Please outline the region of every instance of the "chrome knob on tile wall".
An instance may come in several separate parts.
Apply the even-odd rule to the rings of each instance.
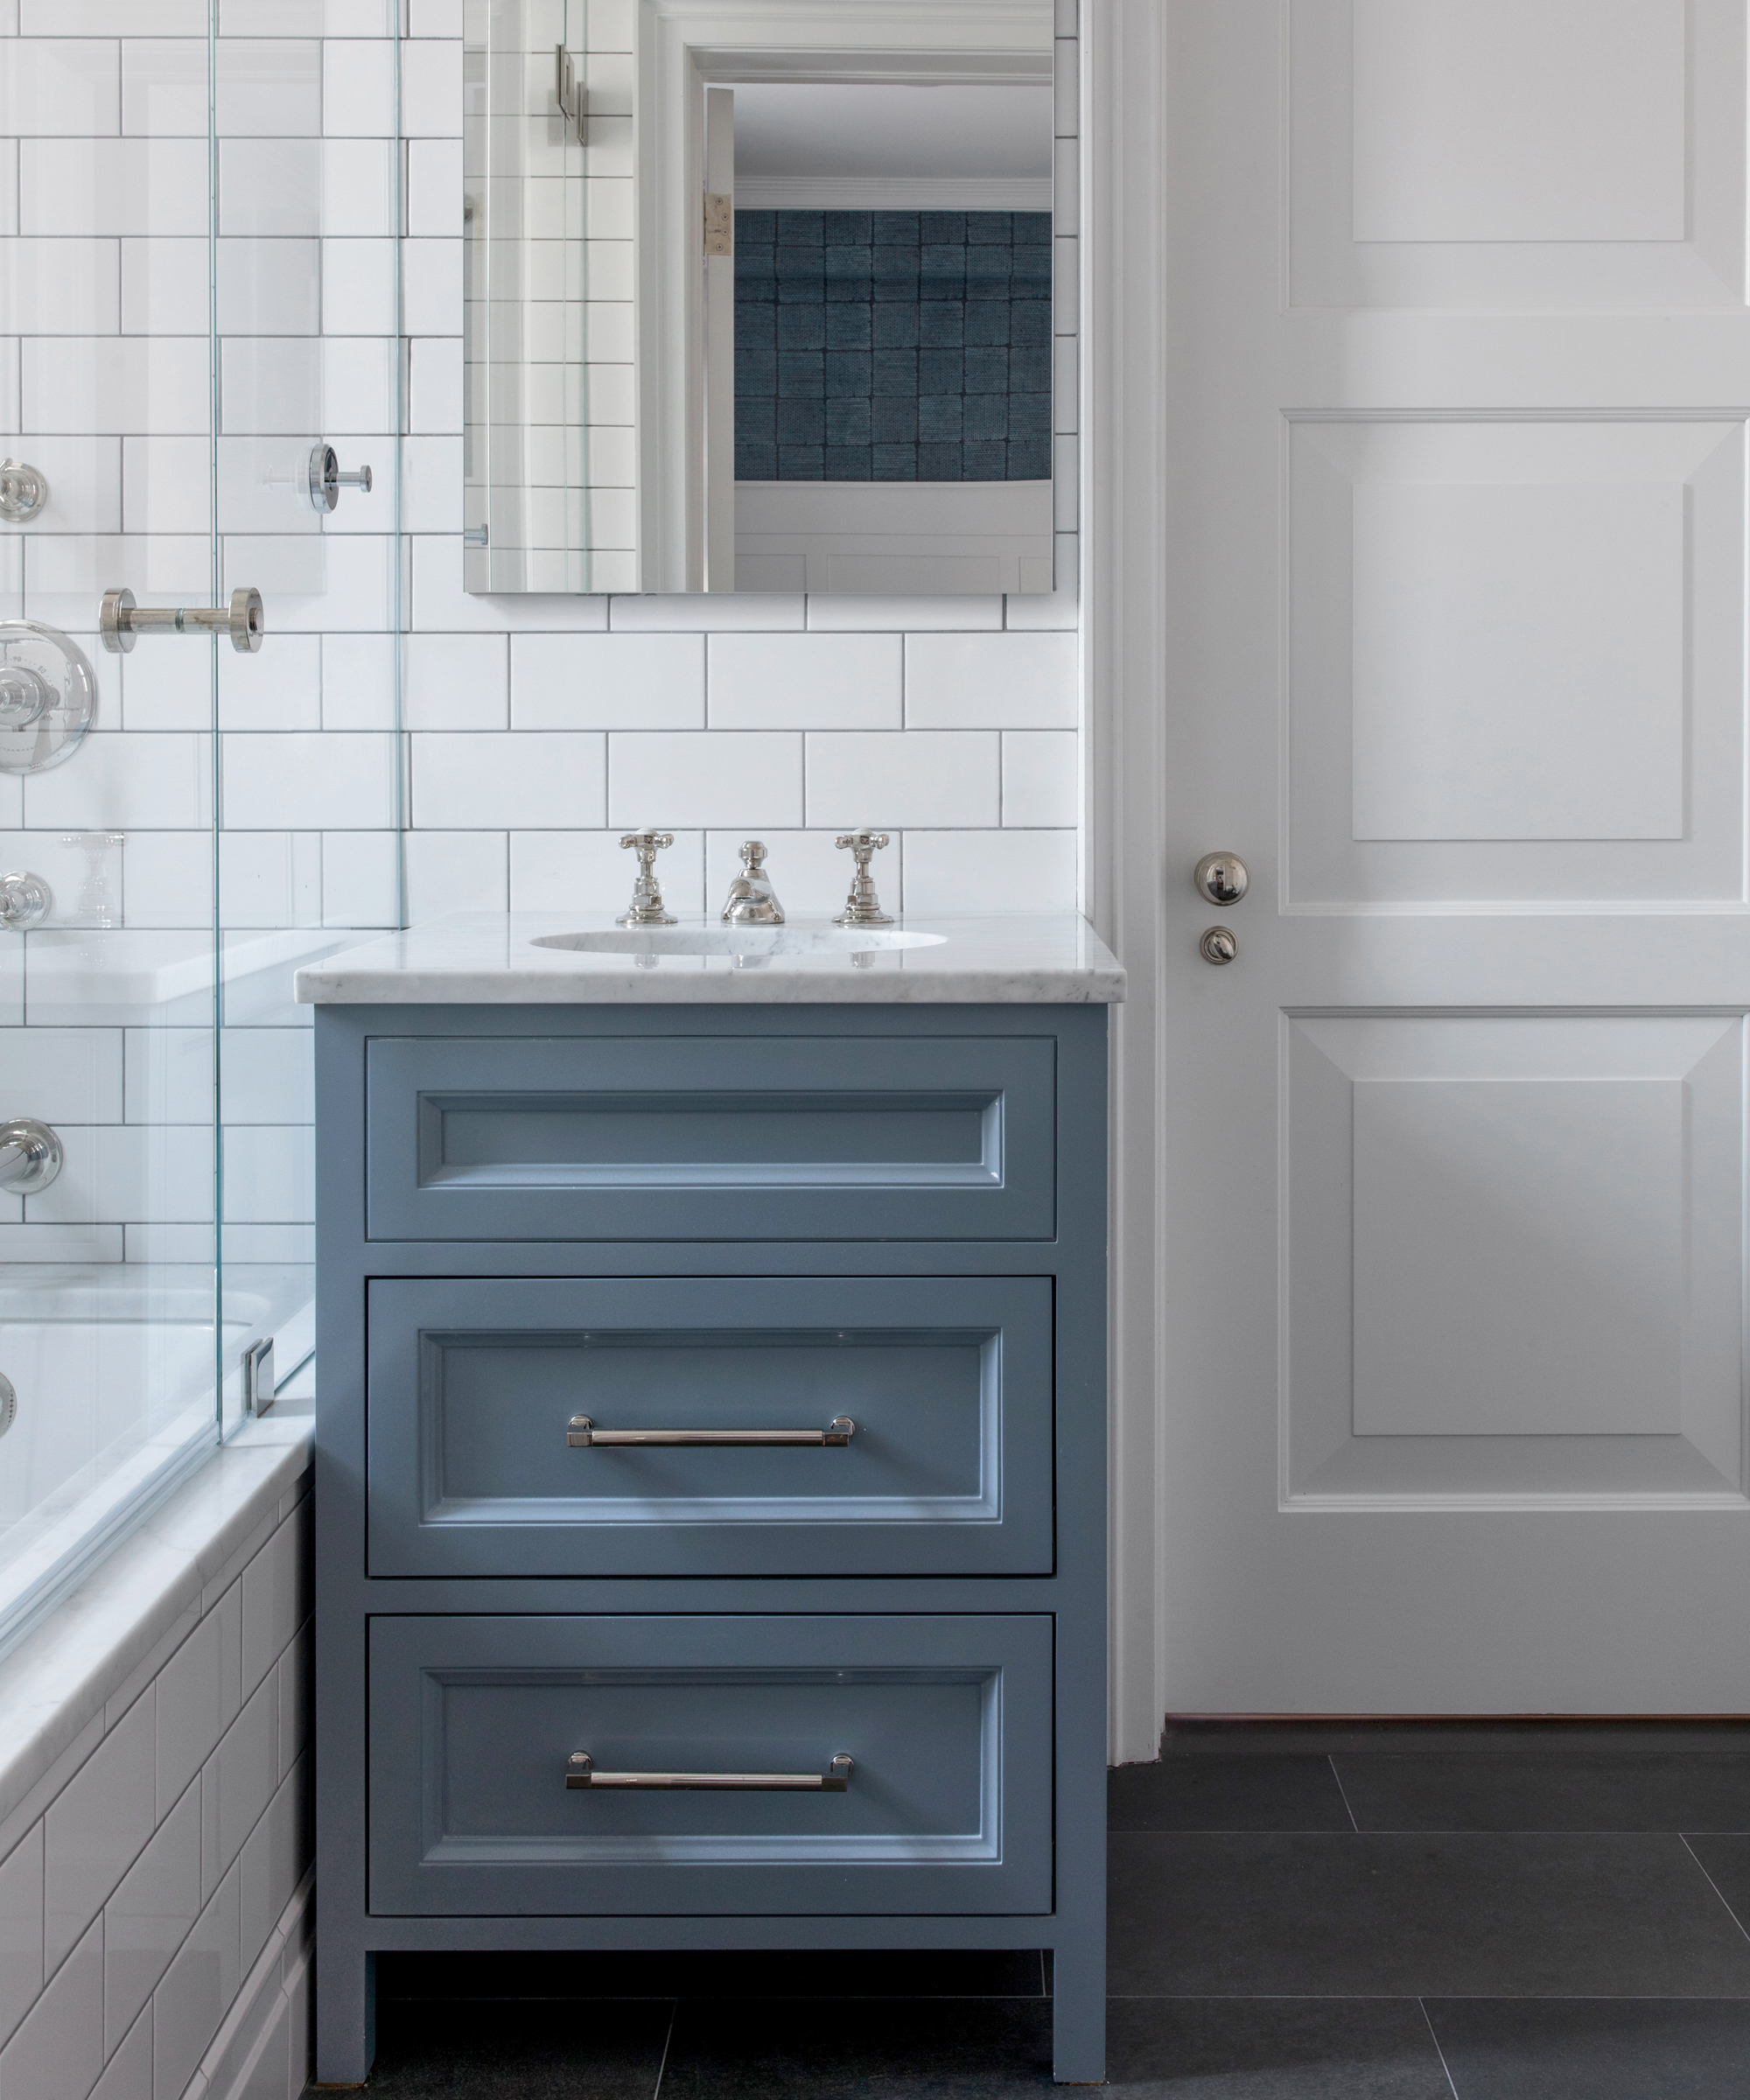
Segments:
[[[23,523],[37,516],[46,505],[51,493],[48,480],[39,469],[9,458],[0,463],[0,517],[11,523]]]
[[[60,1176],[65,1159],[60,1138],[52,1127],[34,1117],[23,1116],[0,1123],[0,1189],[14,1194],[31,1195],[46,1189]]]
[[[1193,880],[1198,892],[1207,901],[1223,907],[1242,900],[1250,887],[1250,875],[1245,863],[1236,853],[1219,851],[1207,854],[1197,863]]]

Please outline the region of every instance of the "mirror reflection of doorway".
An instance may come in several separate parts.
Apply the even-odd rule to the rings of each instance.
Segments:
[[[707,90],[707,187],[733,196],[733,256],[706,266],[710,589],[942,593],[1049,591],[1052,582],[1052,92],[1048,84],[830,83],[788,80]]]

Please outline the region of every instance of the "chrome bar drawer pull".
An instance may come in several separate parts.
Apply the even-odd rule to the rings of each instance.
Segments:
[[[589,1754],[580,1751],[569,1757],[565,1785],[568,1790],[602,1789],[808,1791],[846,1792],[855,1760],[846,1753],[834,1755],[826,1774],[765,1774],[596,1771]]]
[[[580,1414],[569,1419],[566,1444],[574,1449],[593,1446],[844,1446],[849,1444],[857,1426],[851,1418],[836,1417],[825,1430],[792,1429],[762,1430],[690,1430],[678,1429],[606,1430],[597,1427],[590,1416]]]

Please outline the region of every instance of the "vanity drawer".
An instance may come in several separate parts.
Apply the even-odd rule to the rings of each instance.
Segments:
[[[1052,1908],[1052,1626],[1048,1615],[375,1617],[369,1641],[369,1909],[377,1915],[1041,1914]],[[802,1784],[780,1790],[604,1784],[626,1774],[786,1776]],[[813,1786],[843,1756],[852,1760],[841,1792]],[[567,1786],[576,1753],[590,1758],[590,1785]]]
[[[1053,1283],[1049,1278],[922,1278],[374,1280],[368,1287],[368,1572],[374,1576],[829,1575],[1050,1573],[1053,1564]],[[614,1437],[657,1432],[845,1436],[844,1443],[620,1444]]]
[[[760,1037],[374,1038],[368,1046],[367,1214],[370,1237],[416,1240],[1046,1239],[1054,1233],[1054,1040],[1050,1036],[812,1038],[788,1034]]]

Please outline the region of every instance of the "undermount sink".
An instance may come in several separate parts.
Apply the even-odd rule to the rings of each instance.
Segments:
[[[906,930],[815,925],[772,927],[688,926],[611,928],[536,936],[531,944],[545,948],[608,955],[652,956],[831,957],[943,945],[948,936]]]

